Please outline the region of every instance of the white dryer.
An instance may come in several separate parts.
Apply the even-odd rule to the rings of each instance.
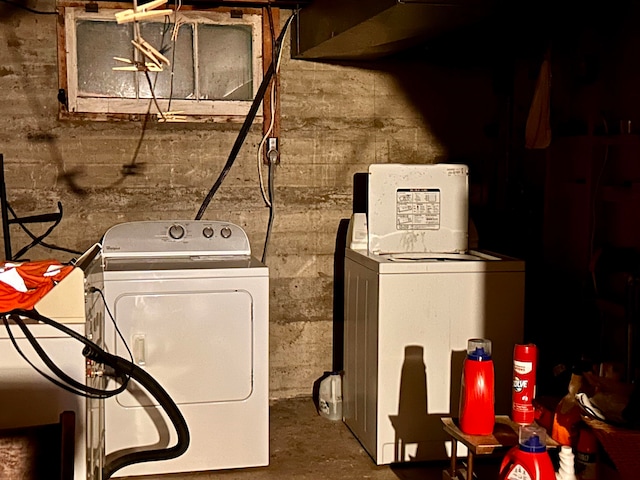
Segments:
[[[218,221],[148,221],[118,224],[104,234],[101,256],[88,272],[90,289],[104,297],[104,305],[94,298],[89,307],[88,321],[94,340],[108,351],[128,359],[130,354],[120,336],[126,340],[134,362],[154,377],[173,399],[186,420],[192,438],[187,451],[176,459],[134,464],[115,472],[114,476],[172,473],[263,466],[269,463],[268,354],[268,268],[251,255],[248,237],[238,225]],[[91,470],[99,469],[104,455],[130,448],[141,449],[168,447],[175,444],[176,436],[166,415],[140,385],[132,381],[125,392],[103,401],[95,402],[89,407]]]

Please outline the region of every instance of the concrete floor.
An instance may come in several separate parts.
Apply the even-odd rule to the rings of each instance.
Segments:
[[[311,397],[282,400],[272,403],[270,410],[270,465],[266,467],[182,474],[152,475],[122,478],[145,480],[250,480],[298,479],[302,480],[319,479],[344,480],[351,479],[386,480],[442,480],[442,472],[449,462],[419,463],[407,465],[377,466],[343,423],[330,421],[318,415]],[[489,459],[477,458],[476,463],[477,480],[497,480],[498,467],[495,458]]]

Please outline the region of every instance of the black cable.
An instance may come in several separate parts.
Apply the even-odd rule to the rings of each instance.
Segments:
[[[276,166],[274,162],[270,161],[269,163],[268,176],[269,174],[268,183],[268,187],[270,202],[270,206],[269,217],[263,252],[262,259],[262,263],[266,264],[267,253],[273,222],[275,215],[274,192],[274,184],[275,170]]]
[[[11,0],[0,0],[0,1],[25,10],[32,13],[46,15],[55,15],[58,13],[55,11],[42,11],[36,10]]]
[[[119,337],[122,341],[128,353],[130,360],[133,361],[133,356],[131,351],[125,339],[118,326],[114,316],[112,314],[108,306],[106,299],[102,290],[95,287],[90,287],[89,290],[90,293],[98,292],[100,295],[104,304],[105,309]]]
[[[272,77],[276,71],[277,65],[272,61],[263,78],[256,95],[239,133],[233,146],[227,161],[213,186],[209,191],[196,215],[195,220],[201,219],[209,204],[230,170],[245,139],[269,84]],[[295,15],[294,13],[287,21],[276,43],[278,56],[282,46],[283,40],[289,25]]]
[[[94,346],[100,348],[92,342],[70,328],[51,319],[43,316],[34,310],[13,310],[13,311],[2,314],[2,318],[13,345],[25,361],[41,375],[48,380],[65,390],[83,397],[94,398],[107,398],[118,394],[125,390],[129,380],[126,376],[122,381],[122,385],[112,390],[95,389],[80,383],[69,377],[56,366],[51,360],[28,329],[20,317],[30,318],[51,326],[76,339],[87,346]],[[55,379],[36,367],[28,358],[20,348],[12,333],[8,323],[8,316],[20,327],[28,340],[38,355],[47,367],[60,378],[71,385],[75,385],[77,390]]]
[[[145,70],[144,73],[148,83],[151,95],[152,95],[152,101],[158,111],[159,114],[163,120],[165,119],[164,115],[159,105],[155,94],[155,90],[154,85],[151,79],[147,70]],[[157,80],[157,76],[156,74],[156,78]]]
[[[107,455],[103,469],[102,480],[107,480],[117,471],[131,464],[152,461],[172,459],[182,455],[188,448],[190,441],[189,429],[183,416],[175,403],[168,394],[154,378],[141,368],[125,359],[108,353],[99,348],[85,347],[83,354],[89,359],[110,366],[117,372],[125,373],[143,386],[158,402],[163,408],[172,422],[177,434],[177,441],[173,447],[140,451],[129,453],[128,449],[113,452]]]
[[[57,204],[60,215],[53,225],[43,234],[38,237],[34,234],[26,227],[24,223],[20,222],[18,216],[9,203],[6,204],[8,210],[13,216],[17,223],[21,228],[33,241],[28,245],[22,248],[17,254],[13,255],[11,261],[19,258],[30,249],[39,244],[44,247],[56,250],[64,251],[68,253],[80,254],[81,252],[63,247],[60,247],[43,241],[60,222],[62,218],[63,212],[61,201],[57,203]]]
[[[275,216],[274,189],[275,163],[278,157],[274,159],[269,158],[268,181],[269,216],[262,257],[262,263],[266,264],[267,255],[270,239],[271,232]],[[275,65],[274,75],[272,81],[272,97],[273,101],[270,105],[272,111],[276,108],[275,104],[277,84],[277,75],[279,51],[276,45],[275,36],[274,25],[271,6],[267,4],[267,8],[272,44],[272,64]],[[271,124],[270,128],[274,127]]]
[[[80,392],[71,388],[40,370],[24,353],[18,344],[17,341],[13,335],[6,316],[3,316],[2,318],[10,340],[18,354],[38,373],[45,378],[57,386],[73,394],[82,396],[86,396],[85,392]]]
[[[133,378],[155,398],[166,412],[172,422],[177,433],[178,439],[175,446],[168,448],[146,450],[129,453],[129,449],[120,450],[107,455],[103,469],[102,480],[107,480],[118,470],[135,463],[171,459],[182,455],[187,449],[190,442],[190,437],[187,424],[177,406],[162,387],[147,373],[132,362],[88,345],[83,351],[84,355],[90,359],[111,367],[114,371],[126,374],[126,379]],[[110,318],[116,331],[126,348],[132,361],[132,354],[108,306],[106,299],[102,290],[92,286],[89,291],[99,293],[104,303],[106,311]]]
[[[180,27],[179,26],[174,37],[172,32],[172,54],[170,74],[170,82],[169,95],[167,109],[169,111],[171,111],[171,105],[173,98],[174,83],[175,63],[175,59],[177,47],[177,39],[179,32]],[[174,29],[176,29],[178,8],[179,8],[177,1],[174,1]],[[163,33],[163,40],[164,38],[164,31]]]
[[[269,26],[271,38],[271,45],[272,59],[271,61],[273,65],[277,65],[276,62],[277,61],[276,48],[275,35],[274,24],[271,5],[267,3],[267,7],[266,7],[268,15]]]
[[[72,393],[89,398],[106,398],[121,393],[126,387],[128,379],[123,382],[124,388],[120,387],[111,391],[90,387],[83,383],[81,383],[69,376],[56,365],[47,354],[21,318],[14,316],[12,319],[21,329],[26,338],[45,365],[60,379],[65,383],[61,383],[46,374],[40,370],[31,362],[25,356],[18,346],[10,330],[6,317],[4,317],[4,321],[14,346],[23,357],[36,371],[55,384]]]

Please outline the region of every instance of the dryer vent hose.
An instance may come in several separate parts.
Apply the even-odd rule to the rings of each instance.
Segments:
[[[190,439],[188,427],[184,418],[174,401],[157,381],[140,367],[125,359],[111,354],[101,349],[88,345],[83,348],[83,355],[87,358],[114,369],[118,375],[127,375],[134,379],[148,391],[158,402],[167,414],[177,432],[177,444],[169,448],[142,450],[133,452],[129,449],[117,451],[107,455],[102,475],[102,480],[108,480],[118,470],[132,464],[151,461],[166,460],[178,457],[186,451],[189,445]]]

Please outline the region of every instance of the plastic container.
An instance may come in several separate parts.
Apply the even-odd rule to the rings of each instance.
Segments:
[[[467,357],[464,362],[462,375],[459,418],[459,425],[462,432],[472,435],[488,435],[492,433],[495,425],[495,417],[494,366],[491,357],[491,341],[487,339],[468,339]]]
[[[535,419],[535,409],[533,405],[533,401],[535,397],[537,360],[537,347],[533,344],[528,344],[522,345],[518,344],[514,346],[513,363],[513,377],[512,406],[511,419],[516,423],[522,425],[532,424]]]
[[[569,446],[562,446],[558,455],[559,467],[558,471],[556,474],[556,480],[577,480],[575,469],[575,457],[572,448]]]
[[[319,414],[324,417],[335,421],[342,420],[342,385],[340,373],[335,372],[331,372],[328,376],[321,380],[319,388],[319,395],[318,399],[319,409]]]
[[[508,451],[501,463],[498,480],[556,480],[556,473],[551,459],[546,448],[546,434],[544,428],[534,425],[520,426],[519,433],[519,444]]]

